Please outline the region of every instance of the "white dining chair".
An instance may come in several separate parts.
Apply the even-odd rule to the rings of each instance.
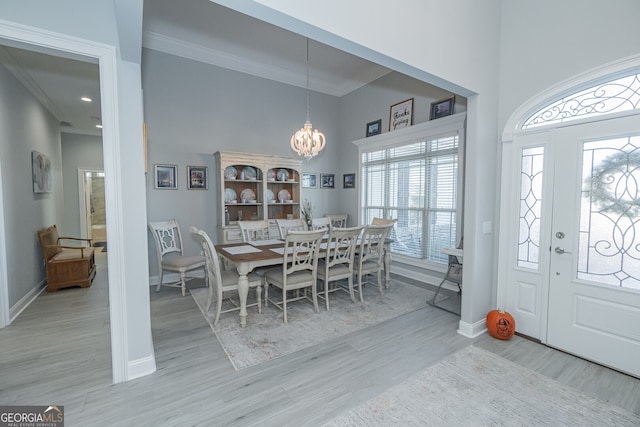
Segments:
[[[231,303],[232,307],[224,310],[222,308],[224,294],[233,291],[237,297],[239,275],[235,269],[221,270],[219,257],[211,240],[207,233],[191,225],[190,230],[195,239],[200,243],[206,262],[206,268],[209,287],[209,291],[206,309],[208,311],[214,300],[216,301],[216,312],[213,324],[217,325],[221,314],[233,311],[240,310],[240,304],[231,298],[226,299]],[[248,304],[247,307],[257,306],[259,314],[261,311],[261,287],[262,279],[254,273],[249,273],[248,278],[250,288],[255,288],[257,302],[252,304]]]
[[[251,221],[237,221],[238,225],[241,231],[242,237],[244,243],[250,243],[254,241],[267,240],[271,239],[270,232],[269,222],[266,220]]]
[[[331,226],[331,222],[330,218],[326,217],[320,217],[316,218],[312,218],[312,224],[311,229],[314,230],[324,229],[327,233],[330,230]]]
[[[284,258],[282,268],[270,269],[265,276],[265,284],[280,288],[282,296],[281,301],[272,300],[268,295],[268,287],[265,288],[265,299],[283,311],[283,317],[284,323],[288,323],[287,312],[287,304],[291,302],[306,299],[312,302],[316,313],[319,312],[317,297],[317,281],[318,255],[325,230],[316,231],[289,231],[286,238],[284,248]],[[310,299],[307,292],[303,292],[287,300],[287,292],[293,290],[302,290],[308,288],[312,291]]]
[[[289,230],[300,231],[305,231],[306,227],[304,220],[300,218],[301,219],[276,219],[276,221],[281,239],[286,239],[287,234]]]
[[[156,248],[158,268],[158,281],[156,291],[160,291],[163,281],[163,272],[166,271],[176,272],[180,274],[180,280],[165,284],[165,286],[176,287],[180,287],[183,297],[186,293],[186,282],[190,280],[201,276],[192,274],[200,271],[205,278],[205,257],[200,255],[186,256],[183,253],[183,243],[179,227],[176,220],[169,220],[165,221],[149,222],[148,226],[153,236]]]
[[[329,217],[333,227],[345,228],[347,225],[348,214],[327,214],[324,216]]]
[[[326,309],[329,310],[329,293],[339,290],[347,291],[340,285],[335,283],[337,280],[347,279],[348,289],[352,302],[356,302],[355,298],[353,285],[354,267],[354,258],[357,240],[361,232],[363,227],[354,227],[350,228],[332,228],[330,232],[329,239],[321,244],[321,248],[326,250],[326,254],[324,259],[320,259],[318,263],[318,280],[323,282],[323,294],[318,295],[325,300]],[[331,287],[331,283],[334,283],[334,287]]]
[[[358,290],[361,302],[363,302],[362,284],[365,275],[375,273],[377,276],[379,292],[382,296],[383,292],[383,280],[382,282],[383,259],[385,240],[389,237],[393,223],[385,225],[371,225],[365,226],[361,236],[355,263],[355,274],[358,279]]]

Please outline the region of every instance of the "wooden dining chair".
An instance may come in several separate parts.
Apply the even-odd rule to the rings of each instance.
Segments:
[[[355,263],[355,274],[358,279],[358,290],[361,302],[363,302],[363,295],[362,291],[363,277],[374,272],[377,276],[379,292],[383,295],[383,283],[382,279],[384,247],[386,239],[389,237],[393,223],[385,225],[369,225],[364,227],[358,248],[358,252]]]
[[[289,230],[301,231],[305,231],[306,227],[304,220],[300,218],[301,219],[275,219],[278,226],[280,237],[282,240],[286,239],[287,234]]]
[[[153,236],[156,248],[158,268],[158,282],[156,291],[160,291],[163,281],[163,272],[166,271],[176,272],[180,274],[180,280],[163,285],[173,287],[180,287],[184,297],[186,293],[186,282],[192,279],[201,277],[193,274],[201,272],[206,276],[205,271],[205,260],[204,256],[197,255],[187,256],[183,254],[183,243],[179,226],[176,220],[169,220],[165,221],[149,222],[148,226]]]
[[[240,310],[240,304],[231,298],[226,299],[231,303],[232,307],[222,311],[223,298],[225,293],[233,291],[233,295],[237,295],[239,275],[235,269],[221,270],[219,257],[211,240],[207,233],[191,225],[190,230],[195,239],[200,243],[206,262],[206,269],[209,288],[209,292],[206,309],[207,312],[215,298],[216,304],[216,312],[214,322],[214,326],[219,322],[220,314],[238,310]],[[257,302],[252,304],[247,305],[247,307],[257,306],[259,314],[261,311],[261,287],[262,279],[254,273],[248,274],[249,288],[256,288],[256,294]]]
[[[289,231],[286,238],[284,248],[284,257],[282,268],[268,270],[265,276],[266,286],[271,285],[280,289],[282,294],[282,301],[274,301],[268,297],[268,287],[265,288],[265,299],[283,311],[283,317],[284,323],[288,323],[287,314],[287,303],[304,299],[312,301],[315,313],[319,312],[317,297],[317,281],[318,255],[325,230],[318,230],[314,231]],[[287,300],[287,291],[307,289],[311,289],[311,299],[306,291],[293,297]]]
[[[354,259],[357,240],[361,232],[363,227],[354,227],[352,228],[332,228],[330,232],[328,241],[321,244],[321,248],[326,250],[326,255],[324,259],[320,259],[318,263],[318,280],[323,282],[323,295],[318,295],[325,300],[326,309],[329,310],[329,293],[338,290],[346,290],[334,282],[347,278],[348,284],[348,289],[352,302],[356,302],[355,298],[353,285],[354,267]],[[330,287],[331,283],[334,283],[334,288]]]

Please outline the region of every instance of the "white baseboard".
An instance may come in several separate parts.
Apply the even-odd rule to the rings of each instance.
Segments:
[[[128,362],[127,377],[127,381],[142,377],[151,374],[156,371],[156,366],[154,353],[146,357]]]
[[[9,325],[45,290],[46,286],[46,281],[47,280],[43,279],[15,304],[10,308],[9,317]]]
[[[474,338],[481,335],[487,331],[486,324],[486,320],[482,319],[472,324],[465,322],[461,320],[459,322],[459,326],[457,332],[462,335],[469,338]]]
[[[392,263],[391,269],[391,273],[396,274],[400,276],[430,284],[434,286],[438,286],[444,277],[444,274],[424,269],[418,271],[413,269],[406,268],[403,264],[397,263]],[[442,288],[458,292],[458,286],[447,281],[443,284]],[[434,275],[436,274],[441,274],[438,276]]]

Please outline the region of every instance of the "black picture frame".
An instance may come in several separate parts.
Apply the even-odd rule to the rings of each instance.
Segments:
[[[343,188],[346,189],[355,189],[356,187],[356,174],[354,173],[351,173],[347,174],[343,174]]]
[[[155,172],[155,189],[177,189],[177,165],[157,164],[154,166]]]
[[[451,96],[431,103],[430,114],[430,120],[436,119],[451,115],[453,114],[455,98],[455,96]]]
[[[333,174],[321,174],[320,180],[320,184],[321,188],[331,189],[335,188],[335,175]]]
[[[378,120],[367,123],[366,128],[366,137],[377,135],[381,133],[381,119],[378,119]]]
[[[411,98],[393,105],[390,107],[389,122],[389,131],[392,131],[412,126],[413,108],[414,98]]]
[[[187,166],[187,174],[188,190],[208,190],[208,170],[206,166]]]

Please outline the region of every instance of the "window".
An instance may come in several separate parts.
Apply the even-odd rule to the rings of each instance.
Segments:
[[[569,95],[543,107],[527,118],[523,124],[522,129],[562,123],[578,119],[598,116],[611,113],[628,111],[640,108],[640,74],[633,74],[603,83],[578,92],[573,92]]]
[[[395,241],[391,246],[393,253],[422,261],[447,263],[448,257],[440,251],[445,248],[455,247],[459,239],[459,218],[461,218],[459,184],[462,180],[459,166],[462,156],[461,129],[454,129],[431,136],[428,127],[417,136],[394,139],[393,133],[385,134],[390,143],[360,151],[362,184],[361,201],[361,218],[363,224],[369,224],[374,217],[380,217],[397,219],[392,237]]]

